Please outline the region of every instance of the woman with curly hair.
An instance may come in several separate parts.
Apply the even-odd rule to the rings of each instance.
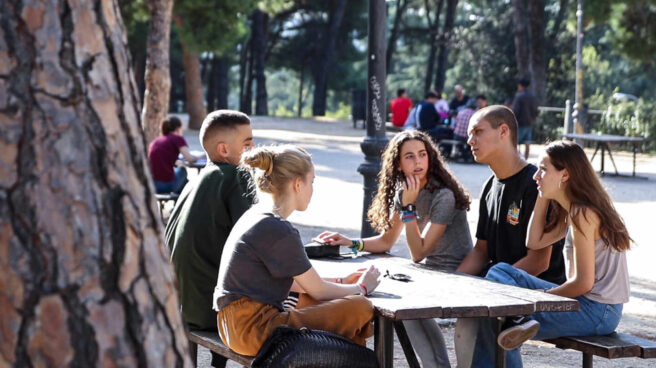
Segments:
[[[408,246],[413,262],[424,262],[437,270],[454,271],[472,248],[472,240],[466,216],[471,200],[464,188],[447,167],[438,150],[428,135],[422,132],[413,130],[399,133],[391,140],[383,154],[378,191],[368,212],[368,218],[380,235],[363,239],[352,239],[338,233],[325,232],[316,237],[319,242],[335,245],[344,245],[362,251],[377,253],[389,251],[400,236],[401,231],[405,229]],[[448,366],[449,362],[442,335],[436,322],[431,320],[404,321],[413,344],[422,361],[422,366]]]
[[[565,237],[565,252],[569,267],[569,278],[564,284],[558,285],[538,278],[505,263],[498,263],[489,270],[485,278],[502,283],[541,291],[551,294],[577,299],[581,308],[575,312],[549,313],[537,313],[512,322],[499,335],[495,342],[494,322],[489,321],[479,329],[472,366],[482,367],[493,366],[496,343],[507,350],[507,367],[522,367],[521,356],[518,348],[529,338],[540,340],[568,336],[604,335],[613,332],[619,323],[622,314],[623,304],[629,301],[630,288],[626,257],[626,252],[630,247],[631,239],[622,219],[614,207],[611,199],[602,186],[583,149],[574,142],[559,141],[549,144],[540,158],[539,168],[534,176],[539,192],[530,222],[526,246],[530,249],[541,249]]]
[[[223,250],[214,296],[214,308],[217,312],[217,324],[220,337],[227,347],[240,354],[254,356],[276,327],[282,325],[297,328],[304,327],[329,331],[346,337],[361,345],[373,334],[373,306],[365,296],[373,291],[378,286],[380,271],[372,265],[363,272],[354,273],[343,279],[322,280],[311,264],[305,252],[298,230],[286,219],[295,211],[304,211],[310,202],[313,192],[314,169],[309,152],[296,146],[287,145],[274,147],[259,147],[244,153],[241,158],[243,164],[260,170],[257,180],[257,186],[261,191],[272,195],[274,205],[269,210],[254,206],[240,218],[231,231]],[[303,308],[284,310],[283,303],[290,291],[308,294],[317,302]],[[342,282],[350,278],[353,283]]]

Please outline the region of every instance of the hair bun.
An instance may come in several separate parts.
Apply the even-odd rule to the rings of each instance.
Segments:
[[[242,156],[242,162],[247,165],[251,167],[260,169],[264,171],[267,176],[271,175],[274,166],[273,161],[276,154],[268,147],[258,147],[246,152]]]

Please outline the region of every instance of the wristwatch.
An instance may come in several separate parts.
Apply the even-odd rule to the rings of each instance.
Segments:
[[[416,206],[413,204],[407,204],[409,205],[403,206],[402,205],[401,210],[404,211],[412,212],[416,211]]]

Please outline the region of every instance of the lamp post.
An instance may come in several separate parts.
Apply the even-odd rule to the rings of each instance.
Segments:
[[[361,234],[362,238],[376,234],[367,220],[367,211],[377,190],[378,182],[377,176],[381,166],[381,155],[388,142],[385,132],[386,112],[386,89],[385,85],[386,73],[385,35],[386,27],[386,7],[385,0],[369,0],[368,41],[368,51],[367,55],[368,61],[366,135],[360,147],[365,156],[365,160],[358,168],[358,172],[364,176],[364,195]]]
[[[573,120],[574,124],[574,133],[584,133],[587,119],[587,110],[583,102],[583,75],[582,60],[583,28],[583,0],[578,0],[576,15],[577,17],[577,32],[576,55],[576,65],[575,88],[575,98]]]

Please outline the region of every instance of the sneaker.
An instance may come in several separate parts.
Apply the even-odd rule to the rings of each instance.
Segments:
[[[517,318],[507,319],[505,326],[509,326],[502,331],[501,331],[497,340],[499,346],[506,350],[512,350],[517,348],[523,344],[526,341],[534,337],[538,332],[540,325],[538,322],[527,317],[515,317]]]

